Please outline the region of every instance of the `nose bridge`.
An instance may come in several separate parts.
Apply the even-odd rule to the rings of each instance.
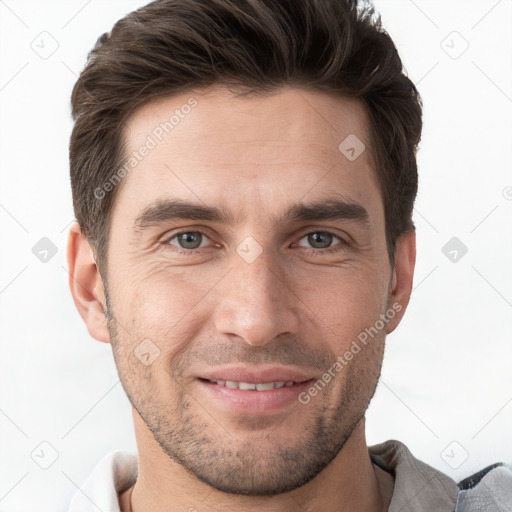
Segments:
[[[223,283],[220,290],[220,298],[216,318],[216,326],[218,331],[225,334],[233,334],[245,340],[249,345],[263,345],[268,343],[281,333],[296,333],[298,325],[297,313],[294,307],[293,297],[285,282],[284,275],[280,275],[280,266],[268,248],[260,252],[252,261],[237,253],[233,258],[232,269]]]
[[[235,266],[238,273],[237,280],[240,285],[241,290],[245,293],[250,293],[254,290],[256,298],[273,300],[275,294],[272,292],[276,291],[272,285],[275,284],[276,275],[279,271],[276,272],[277,265],[271,261],[271,257],[269,254],[269,248],[266,251],[256,256],[253,261],[247,261],[242,255],[238,260],[234,258]]]

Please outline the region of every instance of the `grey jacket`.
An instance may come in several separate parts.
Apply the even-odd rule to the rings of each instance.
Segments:
[[[388,512],[512,512],[512,465],[501,463],[491,465],[458,483],[443,473],[415,458],[404,444],[395,440],[390,440],[383,443],[369,447],[370,457],[374,463],[394,476],[395,482],[393,495]]]

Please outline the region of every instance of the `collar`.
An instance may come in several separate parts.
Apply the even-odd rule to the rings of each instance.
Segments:
[[[389,440],[383,443],[371,446],[368,449],[372,462],[391,474],[395,481],[393,495],[388,512],[407,512],[411,511],[418,512],[453,512],[457,498],[458,488],[455,481],[443,473],[415,458],[407,447],[402,443],[396,440]]]

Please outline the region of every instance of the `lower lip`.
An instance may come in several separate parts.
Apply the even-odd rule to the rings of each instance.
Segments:
[[[231,411],[242,413],[256,414],[271,413],[280,411],[298,402],[298,396],[310,386],[312,379],[292,386],[286,386],[277,389],[260,391],[235,389],[222,386],[206,380],[198,379],[198,383],[205,394],[225,406]]]

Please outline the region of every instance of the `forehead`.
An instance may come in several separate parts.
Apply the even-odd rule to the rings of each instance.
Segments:
[[[258,208],[277,209],[283,202],[305,198],[312,200],[324,197],[332,190],[347,195],[354,200],[372,202],[378,190],[375,173],[370,162],[370,144],[367,114],[362,103],[354,99],[322,93],[289,88],[264,96],[237,96],[223,88],[192,91],[150,102],[135,112],[129,120],[124,133],[127,151],[127,174],[115,207],[139,210],[150,201],[170,196],[184,199],[232,206],[241,212],[253,205]]]

